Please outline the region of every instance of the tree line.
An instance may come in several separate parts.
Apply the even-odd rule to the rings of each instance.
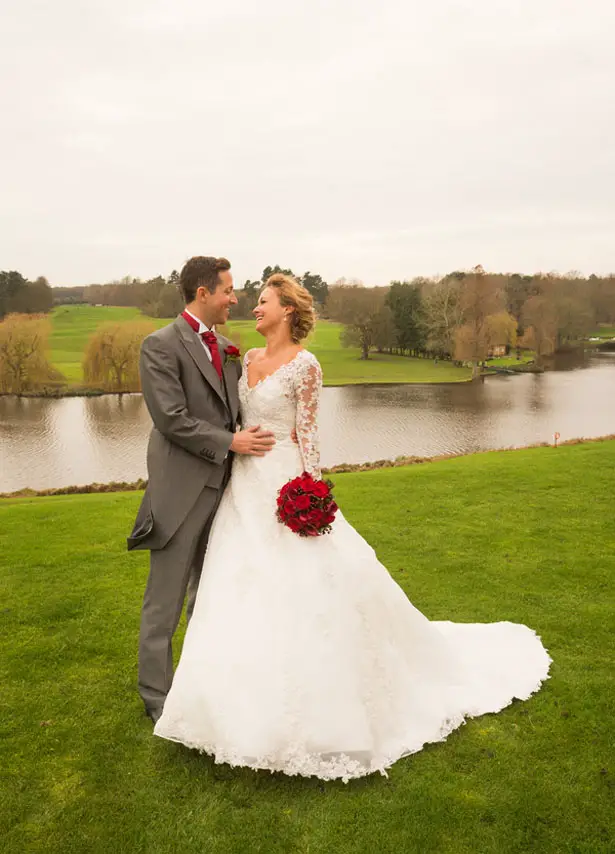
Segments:
[[[395,281],[385,288],[366,288],[358,284],[337,283],[330,287],[324,315],[343,324],[342,344],[360,347],[362,358],[367,359],[373,350],[410,355],[428,355],[472,364],[474,376],[479,373],[481,363],[493,355],[523,348],[533,350],[538,364],[556,350],[572,346],[583,339],[599,324],[615,324],[615,276],[584,278],[576,275],[560,276],[553,274],[520,275],[490,274],[479,266],[469,271],[457,271],[437,279],[418,278],[408,281]]]
[[[265,267],[259,279],[247,280],[237,292],[238,303],[232,315],[238,319],[250,318],[261,287],[271,274],[280,272],[295,276],[313,294],[319,317],[342,323],[341,344],[359,348],[361,358],[368,359],[373,351],[448,359],[471,364],[476,376],[482,363],[491,356],[524,348],[533,350],[538,364],[556,350],[576,345],[600,324],[615,325],[615,277],[543,274],[528,275],[487,273],[480,266],[468,271],[456,271],[439,278],[393,281],[386,287],[365,287],[360,281],[340,279],[330,286],[320,275],[307,272],[297,277],[291,269],[277,265]],[[152,317],[173,317],[184,306],[178,288],[179,273],[143,281],[129,277],[110,284],[51,289],[43,276],[30,283],[15,271],[0,273],[0,392],[19,394],[61,384],[62,378],[47,360],[47,341],[51,328],[45,313],[55,304],[81,303],[132,306]],[[83,360],[85,382],[89,387],[109,391],[138,391],[138,354],[142,339],[155,327],[145,319],[128,323],[103,324],[89,340]]]
[[[53,292],[54,304],[79,304],[125,306],[137,307],[146,315],[159,318],[173,317],[182,311],[184,304],[179,288],[179,273],[174,269],[167,278],[160,275],[145,281],[129,276],[108,284],[94,284],[72,287],[54,287]],[[281,272],[294,276],[311,292],[317,304],[324,306],[328,292],[328,286],[321,276],[308,271],[301,276],[296,276],[292,270],[275,265],[265,267],[259,280],[247,280],[236,292],[238,303],[233,312],[233,316],[238,319],[245,319],[250,317],[258,299],[258,292],[266,280],[274,273]]]
[[[51,324],[45,314],[55,305],[80,304],[135,307],[150,317],[170,318],[183,310],[183,300],[178,288],[179,274],[174,270],[167,279],[160,275],[146,281],[128,276],[116,282],[73,287],[57,287],[52,290],[44,277],[30,283],[18,272],[0,273],[0,392],[17,394],[56,389],[63,385],[63,376],[50,364],[47,353]],[[83,357],[84,382],[87,388],[111,392],[140,391],[138,363],[141,341],[156,327],[145,319],[130,322],[102,324],[89,338]],[[247,318],[256,304],[259,290],[268,277],[276,272],[294,273],[277,265],[265,267],[259,281],[247,281],[242,289],[238,289],[238,304],[233,316]],[[327,286],[320,276],[307,272],[300,279],[312,292],[317,302],[323,305],[327,294]]]
[[[318,274],[309,271],[300,276],[277,264],[265,267],[258,279],[248,279],[236,292],[238,303],[233,312],[235,319],[251,318],[260,288],[272,273],[280,272],[294,276],[313,294],[319,317],[343,323],[342,344],[360,348],[362,358],[368,358],[373,350],[409,355],[426,355],[472,363],[477,374],[481,362],[493,354],[524,348],[534,350],[538,364],[556,350],[582,340],[597,324],[615,324],[615,276],[536,274],[532,275],[487,273],[480,266],[468,271],[455,271],[438,278],[418,278],[392,282],[386,287],[364,287],[361,282],[341,279],[330,285]],[[183,302],[178,289],[179,274],[174,270],[167,278],[160,276],[145,281],[127,276],[109,284],[53,289],[54,303],[85,302],[90,304],[132,306],[153,317],[172,317],[182,310]]]
[[[69,287],[54,287],[53,292],[54,305],[84,304],[108,306],[120,306],[137,308],[150,317],[173,317],[183,309],[183,301],[178,289],[179,275],[175,269],[168,278],[160,275],[145,281],[137,277],[127,276],[107,284],[93,284]]]
[[[46,313],[51,310],[53,303],[52,290],[47,279],[43,275],[32,281],[27,280],[19,271],[0,271],[0,320],[10,313],[35,314]]]

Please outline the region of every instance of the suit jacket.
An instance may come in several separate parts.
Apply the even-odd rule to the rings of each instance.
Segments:
[[[143,394],[153,423],[147,451],[148,484],[131,534],[128,538],[128,549],[162,549],[182,523],[204,487],[220,488],[231,460],[229,449],[239,416],[238,381],[241,374],[240,360],[225,357],[224,350],[231,342],[216,333],[223,366],[224,384],[219,378],[199,338],[181,315],[172,323],[148,336],[141,346],[140,371]]]

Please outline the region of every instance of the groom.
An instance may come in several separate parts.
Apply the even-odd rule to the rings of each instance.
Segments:
[[[139,648],[139,690],[148,715],[154,722],[159,718],[173,678],[172,640],[187,595],[187,619],[192,613],[210,527],[228,479],[234,453],[263,456],[274,444],[273,434],[256,427],[236,431],[239,414],[238,381],[242,371],[237,349],[213,328],[227,322],[230,306],[237,304],[229,262],[223,258],[195,256],[182,268],[179,284],[187,309],[171,324],[146,337],[142,345],[140,363],[142,390],[153,424],[147,452],[148,484],[128,544],[128,549],[150,549],[150,571],[142,607]]]

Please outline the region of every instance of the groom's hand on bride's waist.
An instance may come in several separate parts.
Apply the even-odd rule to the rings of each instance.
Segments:
[[[229,449],[235,453],[259,456],[264,456],[267,452],[271,450],[275,442],[274,434],[269,431],[263,430],[258,426],[253,426],[235,433]]]

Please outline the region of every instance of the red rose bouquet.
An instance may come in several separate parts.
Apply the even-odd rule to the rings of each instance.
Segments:
[[[277,514],[278,521],[290,528],[293,532],[305,537],[322,535],[330,532],[332,523],[338,508],[331,491],[333,484],[328,480],[316,480],[309,474],[305,472],[300,476],[291,480],[280,489],[277,500]]]

